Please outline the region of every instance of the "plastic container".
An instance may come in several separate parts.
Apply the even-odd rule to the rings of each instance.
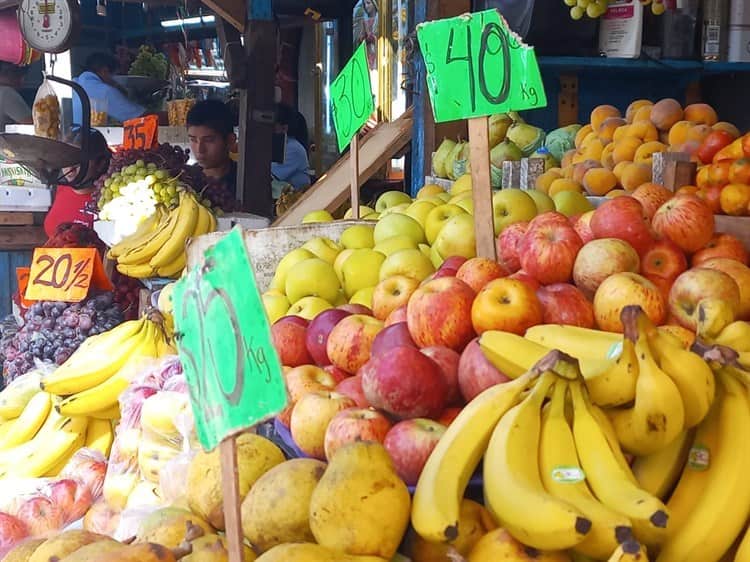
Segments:
[[[728,33],[728,62],[750,62],[750,25],[740,25],[738,26],[730,26]]]
[[[18,65],[25,63],[25,59],[27,47],[21,33],[16,16],[15,9],[0,11],[0,61],[3,61]]]
[[[599,49],[605,56],[613,58],[638,58],[641,53],[643,28],[643,7],[639,0],[614,0],[610,5],[606,13],[601,19],[599,35]]]

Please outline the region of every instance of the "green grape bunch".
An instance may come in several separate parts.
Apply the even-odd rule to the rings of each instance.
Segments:
[[[131,65],[128,74],[132,76],[143,76],[163,80],[167,80],[169,67],[167,59],[162,53],[157,52],[151,47],[143,44],[139,49],[138,55]]]

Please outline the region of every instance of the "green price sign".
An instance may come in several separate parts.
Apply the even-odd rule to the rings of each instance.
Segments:
[[[331,98],[334,123],[336,131],[339,150],[343,151],[366,122],[375,109],[365,43],[363,41],[350,60],[331,85]]]
[[[496,9],[420,24],[417,30],[418,41],[426,64],[428,87],[436,122],[443,122],[544,107],[547,101],[534,49],[525,45],[509,29],[504,19]]]
[[[176,286],[173,294],[175,323],[180,357],[189,387],[199,441],[205,450],[212,450],[225,439],[278,413],[286,406],[287,396],[280,363],[273,346],[268,322],[245,247],[241,230],[237,227],[206,252],[205,266],[190,271]]]

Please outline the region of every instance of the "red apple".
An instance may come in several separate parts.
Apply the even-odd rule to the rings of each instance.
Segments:
[[[274,346],[279,356],[282,365],[292,367],[313,363],[312,357],[308,351],[306,343],[306,333],[309,322],[305,319],[297,316],[285,316],[276,321],[271,327],[271,333]]]
[[[639,305],[655,325],[662,325],[666,317],[667,307],[661,292],[652,282],[638,274],[627,272],[615,274],[606,279],[599,287],[594,298],[594,312],[597,325],[602,330],[613,332],[623,333],[623,326],[621,320],[622,309],[631,305]]]
[[[667,188],[661,185],[652,183],[645,183],[638,187],[630,195],[640,202],[643,207],[644,212],[649,219],[652,219],[658,209],[673,197],[674,193]]]
[[[58,479],[47,484],[44,489],[44,494],[51,499],[54,504],[61,510],[63,524],[74,520],[70,517],[72,513],[78,486],[77,481],[70,479]]]
[[[107,468],[107,460],[102,456],[91,455],[87,450],[80,450],[69,459],[59,476],[62,478],[70,478],[89,489],[93,499],[97,499],[101,496]],[[134,396],[129,395],[129,399]]]
[[[649,278],[656,276],[672,281],[677,278],[680,274],[687,270],[688,266],[687,258],[682,250],[675,244],[669,240],[660,240],[655,242],[642,254],[641,265],[641,274]]]
[[[358,375],[347,378],[342,381],[336,386],[335,391],[339,393],[347,396],[353,400],[358,408],[364,408],[371,407],[365,396],[362,387],[362,377]]]
[[[596,238],[617,238],[627,242],[641,255],[650,245],[653,241],[652,231],[642,205],[637,200],[630,197],[615,197],[605,202],[595,210],[590,222],[591,230]]]
[[[480,290],[489,282],[495,279],[506,276],[508,273],[503,266],[497,262],[487,258],[480,257],[476,257],[466,261],[457,272],[456,277],[464,282],[468,285],[476,292]]]
[[[507,278],[502,278],[490,282],[477,296],[471,308],[471,313],[474,329],[478,335],[489,330],[501,330],[523,335],[529,327],[542,323],[543,314],[542,307],[533,289],[528,285],[518,280]]]
[[[350,303],[344,304],[335,308],[346,311],[353,315],[357,315],[372,316],[373,314],[372,310],[366,306],[359,304],[355,304]]]
[[[62,510],[48,498],[40,495],[37,495],[25,500],[20,506],[16,513],[16,517],[25,525],[29,532],[29,535],[38,538],[48,537],[58,533],[65,523]]]
[[[354,400],[345,395],[334,392],[311,392],[304,395],[294,406],[291,417],[290,429],[293,440],[300,450],[307,455],[325,461],[325,436],[328,425],[337,413],[348,408],[356,407]]]
[[[657,210],[652,221],[655,232],[664,237],[671,240],[687,253],[692,253],[696,252],[708,244],[714,234],[714,215],[709,206],[699,198],[693,195],[678,195],[665,203]]]
[[[336,384],[346,379],[351,377],[352,375],[344,371],[333,365],[327,365],[322,369],[331,375]]]
[[[456,277],[458,270],[451,268],[441,268],[433,274],[425,279],[420,285],[424,285],[430,281],[441,278],[450,277]]]
[[[656,286],[659,290],[666,304],[669,300],[669,294],[671,290],[672,285],[674,282],[674,278],[664,278],[657,275],[645,275],[643,276]],[[668,323],[669,318],[664,321]]]
[[[85,516],[93,504],[93,496],[88,486],[79,483],[77,487],[73,505],[68,515],[68,522],[76,521]]]
[[[612,238],[604,238],[591,241],[585,244],[577,255],[573,270],[573,279],[576,285],[588,298],[592,298],[600,284],[608,277],[613,274],[623,272],[638,272],[640,267],[640,260],[637,252],[625,241]]]
[[[114,536],[119,526],[121,517],[121,511],[110,506],[104,498],[100,497],[91,507],[85,515],[83,525],[86,530],[104,535]]]
[[[467,258],[460,256],[448,256],[443,262],[438,270],[443,269],[449,269],[458,270],[467,260]]]
[[[595,238],[590,226],[591,220],[595,211],[591,210],[579,216],[573,224],[573,227],[579,235],[581,239],[585,244],[591,241]]]
[[[564,283],[570,280],[577,254],[583,245],[581,238],[569,224],[566,218],[564,225],[551,217],[535,226],[533,222],[541,217],[537,217],[530,224],[529,228],[519,245],[520,262],[523,270],[543,284]]]
[[[375,287],[372,298],[373,312],[374,316],[381,320],[386,320],[392,311],[407,304],[410,297],[420,284],[416,279],[402,275],[394,275],[382,281]]]
[[[288,427],[290,422],[292,410],[301,397],[310,392],[319,391],[333,390],[337,384],[336,379],[328,372],[315,366],[309,365],[305,365],[294,368],[287,372],[284,376],[288,397],[288,405],[277,417],[282,424]]]
[[[475,294],[469,286],[456,278],[447,277],[433,280],[419,288],[412,296],[407,306],[407,319],[409,330],[415,343],[420,347],[443,345],[460,352],[474,336],[471,320],[471,309]]]
[[[4,552],[29,536],[29,531],[23,521],[6,513],[0,512],[0,548]]]
[[[449,348],[442,346],[434,346],[421,349],[422,353],[434,361],[441,369],[447,387],[446,402],[449,405],[458,403],[461,399],[460,391],[458,383],[458,367],[460,356],[457,352]]]
[[[587,328],[593,328],[595,324],[593,307],[591,303],[578,288],[572,285],[564,283],[559,283],[540,288],[537,292],[537,296],[542,306],[543,312],[543,324],[560,324],[577,326]]]
[[[497,369],[484,355],[479,344],[480,339],[476,338],[469,343],[460,357],[458,371],[458,380],[461,394],[468,403],[479,394],[488,388],[512,380]]]
[[[378,333],[373,342],[370,353],[372,357],[387,352],[392,348],[402,346],[417,347],[411,336],[406,322],[400,322],[386,327]]]
[[[394,347],[389,353],[373,357],[361,370],[362,386],[367,400],[375,407],[400,418],[429,417],[440,415],[446,405],[447,386],[440,368],[435,362],[413,347]]]
[[[509,279],[513,279],[521,281],[527,285],[535,291],[536,291],[542,286],[538,281],[523,270],[520,270],[508,276]]]
[[[561,213],[554,211],[550,211],[539,214],[529,222],[529,229],[539,227],[543,225],[571,226],[569,218]]]
[[[393,324],[401,322],[407,322],[407,306],[405,305],[396,309],[389,314],[385,321],[384,326],[387,327]]]
[[[315,364],[321,366],[325,366],[331,364],[326,348],[329,335],[332,330],[339,321],[352,314],[348,312],[340,309],[328,309],[318,314],[308,325],[306,335],[306,347]]]
[[[735,260],[748,266],[749,259],[747,250],[744,246],[743,242],[733,235],[725,233],[716,233],[705,247],[695,253],[692,257],[691,263],[692,267],[696,267],[711,259],[718,258],[726,258]]]
[[[528,228],[529,222],[519,222],[507,226],[499,235],[496,242],[498,259],[500,262],[509,272],[514,273],[521,269],[518,247]]]
[[[744,264],[738,261],[726,258],[716,258],[704,262],[701,267],[717,270],[726,274],[732,278],[738,286],[740,299],[739,307],[735,311],[735,318],[738,320],[750,320],[750,268]]]
[[[692,331],[696,331],[697,323],[697,317],[696,313],[698,302],[704,298],[716,298],[726,301],[737,314],[740,306],[740,293],[739,288],[733,278],[721,271],[701,267],[688,270],[680,275],[674,282],[670,291],[669,300],[669,312],[680,325]]]
[[[336,452],[341,446],[354,442],[365,441],[383,443],[386,436],[392,425],[388,418],[373,408],[363,408],[353,407],[339,412],[331,420],[325,432],[324,445],[326,459],[331,460]]]
[[[456,419],[463,409],[460,407],[449,407],[438,417],[436,421],[444,426],[449,427],[454,420]]]
[[[373,317],[369,316],[354,314],[343,319],[336,325],[329,336],[327,347],[327,352],[333,364],[346,372],[354,374],[369,358],[373,341],[383,327],[383,323]]]
[[[386,436],[384,445],[392,459],[397,473],[407,485],[412,486],[416,485],[420,475],[431,453],[446,430],[445,426],[433,420],[420,418],[401,421],[393,426]]]

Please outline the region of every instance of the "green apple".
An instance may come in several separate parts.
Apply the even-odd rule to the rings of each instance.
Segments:
[[[262,294],[262,299],[266,313],[271,324],[280,318],[286,315],[291,305],[286,296],[276,291],[269,291]]]
[[[399,213],[392,213],[380,218],[374,230],[374,240],[376,245],[382,241],[393,236],[402,235],[410,237],[417,244],[421,243],[425,241],[425,232],[421,225],[414,219],[407,215]]]
[[[282,294],[285,290],[285,286],[287,274],[290,268],[301,261],[315,257],[314,253],[302,248],[297,248],[286,254],[279,262],[277,266],[272,280],[269,286],[269,288],[281,290]]]
[[[346,260],[354,251],[354,249],[344,249],[337,257],[333,265],[335,271],[339,280],[343,285],[343,265]]]
[[[343,248],[336,242],[328,238],[322,237],[317,237],[311,239],[301,246],[302,248],[308,250],[317,257],[327,262],[332,265],[336,258]]]
[[[443,226],[438,235],[433,246],[443,259],[453,256],[461,256],[469,259],[476,256],[476,245],[474,220],[471,215],[465,213],[453,217]]]
[[[311,321],[314,318],[320,313],[333,307],[331,303],[319,297],[313,296],[307,296],[292,304],[288,311],[287,315],[296,315]]]
[[[449,193],[453,196],[466,192],[471,193],[472,189],[472,178],[471,174],[464,174],[457,179],[452,185]]]
[[[387,257],[398,251],[406,249],[414,249],[418,248],[418,244],[410,237],[403,235],[398,235],[386,239],[377,244],[373,249],[384,254]]]
[[[436,205],[429,201],[421,200],[417,200],[404,211],[404,213],[417,221],[424,228],[427,216],[429,213]]]
[[[445,191],[441,186],[433,184],[427,184],[419,190],[417,194],[416,199],[423,199],[427,197],[436,195]]]
[[[319,223],[332,222],[334,219],[332,215],[328,211],[324,210],[317,210],[319,211],[314,211],[307,214],[303,217],[302,222],[303,224],[312,223]]]
[[[399,191],[387,191],[380,195],[377,200],[375,206],[375,211],[381,213],[387,209],[402,204],[410,204],[412,201],[411,197],[406,193]]]
[[[515,188],[498,190],[493,196],[494,231],[496,236],[506,227],[512,224],[524,221],[531,221],[537,214],[537,210],[535,202],[525,191]]]
[[[456,203],[457,206],[465,210],[468,214],[473,215],[474,213],[474,206],[473,197],[468,197],[470,198],[465,198]]]
[[[431,258],[431,247],[427,244],[419,244],[419,249],[426,257]]]
[[[359,209],[360,211],[360,217],[363,217],[367,215],[375,212],[375,210],[368,206],[360,205]],[[350,207],[345,213],[343,218],[348,219],[352,218],[353,214],[352,210]]]
[[[541,214],[546,212],[555,211],[555,204],[552,198],[543,192],[535,189],[530,189],[525,192],[534,200],[537,210],[537,214]]]
[[[439,269],[445,260],[440,254],[437,249],[434,245],[430,247],[430,259],[433,265],[437,269]]]
[[[348,303],[348,301],[345,293],[342,288],[338,294],[337,298],[333,303],[334,307],[336,307],[344,305]]]
[[[567,192],[563,191],[557,193],[553,198],[556,210],[561,213],[569,217],[587,212],[594,209],[593,204],[588,200],[584,194],[577,192]]]
[[[425,196],[419,200],[423,201],[427,201],[432,203],[438,206],[445,204],[446,201],[441,197],[437,195],[428,195],[430,196]],[[442,191],[440,192],[444,193],[446,192]]]
[[[287,297],[292,304],[306,296],[317,296],[331,303],[336,299],[340,286],[339,280],[332,265],[319,258],[310,258],[294,265],[288,272],[285,285]]]
[[[440,193],[435,196],[436,197],[446,203],[449,201],[452,196],[450,193],[444,191],[443,193]]]
[[[421,250],[417,249],[405,249],[394,253],[387,257],[380,269],[380,281],[396,275],[403,275],[421,281],[433,273],[435,269],[430,259],[423,254]]]
[[[361,217],[361,220],[373,221],[377,221],[380,217],[380,213],[374,212]]]
[[[357,249],[344,261],[342,268],[342,282],[345,293],[350,298],[358,291],[362,289],[375,286],[379,281],[379,272],[382,265],[386,258],[384,254],[371,249]]]
[[[375,287],[368,287],[358,290],[352,297],[349,302],[351,304],[357,304],[365,306],[372,309],[372,304]]]
[[[466,199],[472,199],[473,197],[472,193],[470,192],[463,192],[456,195],[452,196],[450,200],[449,199],[448,204],[453,204],[455,205],[461,201],[465,200]]]
[[[401,203],[403,204],[396,205],[392,207],[389,207],[378,213],[381,218],[388,215],[394,213],[404,213],[411,203]]]
[[[427,242],[431,245],[433,244],[444,224],[453,217],[462,214],[466,214],[465,210],[459,206],[447,204],[444,204],[433,209],[429,214],[426,220],[425,227]]]
[[[369,225],[354,225],[344,230],[340,237],[339,243],[345,248],[348,249],[373,248],[374,244],[374,227]]]

